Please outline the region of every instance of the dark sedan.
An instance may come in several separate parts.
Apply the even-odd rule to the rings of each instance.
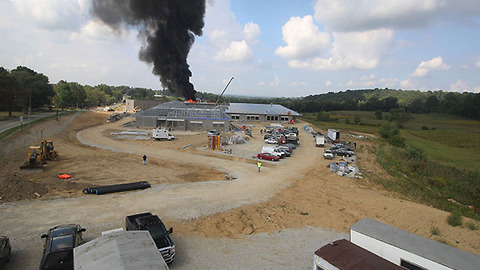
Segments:
[[[46,238],[41,263],[39,269],[42,270],[74,270],[73,259],[73,249],[82,243],[82,234],[86,229],[81,227],[80,225],[70,224],[72,225],[61,225],[50,229],[47,233],[42,235],[41,238]]]

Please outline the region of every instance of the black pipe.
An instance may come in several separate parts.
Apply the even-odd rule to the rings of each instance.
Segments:
[[[151,185],[146,181],[140,181],[140,182],[112,185],[107,186],[91,187],[85,188],[83,191],[84,194],[95,194],[99,195],[103,194],[119,192],[134,190],[141,189],[145,189],[150,187]]]

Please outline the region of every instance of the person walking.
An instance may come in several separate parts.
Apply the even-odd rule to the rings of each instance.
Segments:
[[[257,164],[258,170],[258,174],[261,170],[261,167],[262,165],[260,161],[258,161]]]
[[[143,155],[143,165],[146,165],[146,161],[147,157],[146,155]]]

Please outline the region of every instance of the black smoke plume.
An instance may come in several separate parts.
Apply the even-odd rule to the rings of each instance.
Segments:
[[[112,28],[118,30],[126,28],[138,29],[140,38],[144,43],[139,53],[139,59],[145,62],[153,64],[153,74],[160,76],[161,84],[175,96],[182,96],[186,99],[196,100],[194,87],[189,80],[192,74],[187,63],[187,57],[195,38],[194,35],[201,36],[204,25],[205,0],[92,0],[92,15],[99,19]]]

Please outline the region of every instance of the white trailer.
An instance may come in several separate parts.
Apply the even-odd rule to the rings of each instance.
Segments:
[[[431,269],[448,270],[453,269],[478,270],[480,265],[480,256],[475,255],[467,252],[438,242],[382,223],[371,219],[367,218],[354,224],[350,230],[350,241],[355,244],[393,263],[409,269]]]
[[[162,128],[152,129],[152,138],[156,140],[173,140],[176,138],[167,130]]]
[[[340,138],[340,132],[334,129],[328,129],[328,131],[327,135],[332,141],[339,140]]]
[[[325,139],[324,135],[317,135],[315,139],[316,139],[316,146],[319,147],[324,147],[325,143]]]

